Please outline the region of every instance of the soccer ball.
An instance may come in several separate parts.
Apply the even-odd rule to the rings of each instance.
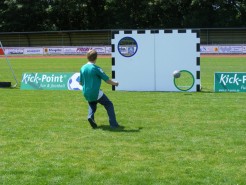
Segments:
[[[68,90],[82,90],[82,86],[80,84],[80,73],[76,73],[72,75],[69,79],[67,84],[68,88]]]
[[[181,74],[179,70],[175,70],[173,73],[174,78],[178,78],[182,75]]]

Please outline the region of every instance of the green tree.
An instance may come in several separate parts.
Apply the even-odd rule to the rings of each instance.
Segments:
[[[49,21],[53,28],[53,29],[58,30],[77,30],[84,29],[82,30],[91,29],[102,29],[104,25],[104,0],[53,0],[50,4],[51,8],[50,9],[49,17]]]
[[[69,30],[122,29],[149,29],[180,28],[198,28],[239,27],[246,26],[246,0],[133,0],[46,0],[41,0],[37,1],[31,0],[2,0],[0,3],[0,31],[40,31]]]
[[[183,27],[183,25],[184,13],[188,12],[186,7],[189,7],[191,1],[187,0],[165,0],[167,1],[161,0],[153,0],[148,2],[149,6],[148,13],[147,17],[149,18],[150,26],[152,28],[178,28]]]
[[[204,27],[208,28],[213,27],[217,28],[222,27],[239,27],[244,26],[246,25],[245,20],[245,0],[212,0],[208,1],[204,0],[192,0],[188,10],[187,12],[183,14],[184,18],[183,26],[186,27],[197,27],[204,28]]]
[[[46,9],[48,5],[48,1],[46,0],[35,1],[29,0],[6,0],[2,2],[1,3],[1,9],[0,13],[1,19],[1,31],[34,31],[43,30],[43,26],[46,18],[47,16]]]
[[[215,8],[216,13],[216,17],[214,23],[214,27],[237,27],[246,26],[246,14],[245,10],[246,6],[246,1],[244,0],[218,0],[216,3],[216,10]]]
[[[137,0],[133,1],[127,0],[108,0],[105,5],[106,17],[105,17],[107,25],[107,28],[120,29],[131,29],[136,28],[134,29],[141,28],[145,28],[152,22],[148,22],[151,20],[148,16],[148,8],[149,8],[147,0]]]

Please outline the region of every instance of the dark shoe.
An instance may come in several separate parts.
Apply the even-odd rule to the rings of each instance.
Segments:
[[[92,118],[88,118],[88,120],[90,124],[93,129],[97,128],[97,124],[95,122]]]

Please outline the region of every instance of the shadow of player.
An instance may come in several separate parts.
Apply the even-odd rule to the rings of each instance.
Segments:
[[[141,132],[139,131],[143,128],[141,127],[140,127],[136,129],[132,129],[126,130],[124,126],[120,126],[117,128],[115,128],[113,129],[109,127],[111,126],[107,125],[101,125],[99,126],[95,129],[99,129],[107,131],[116,132],[129,132],[127,133],[134,132]]]

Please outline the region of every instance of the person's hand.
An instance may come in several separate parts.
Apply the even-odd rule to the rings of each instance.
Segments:
[[[110,79],[105,82],[114,86],[118,86],[120,84],[118,82]]]

